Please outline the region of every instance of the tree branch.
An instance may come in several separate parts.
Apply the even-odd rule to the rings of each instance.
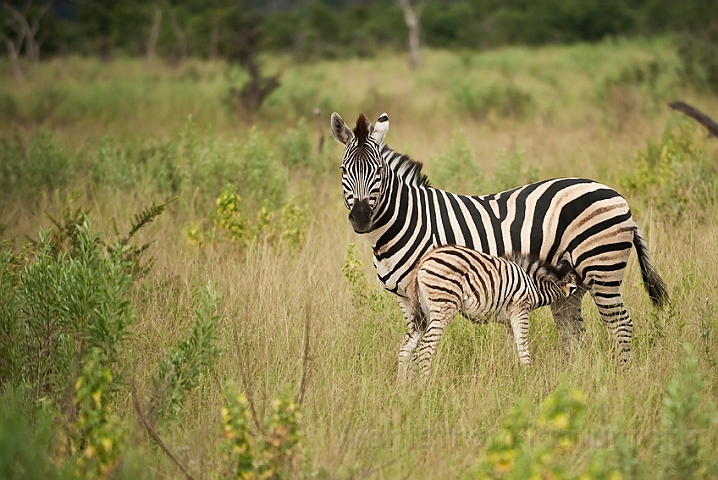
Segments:
[[[668,104],[671,109],[684,113],[694,119],[705,127],[709,132],[709,136],[718,138],[718,124],[714,121],[710,117],[694,107],[682,101],[676,101]]]
[[[130,380],[130,387],[133,405],[142,425],[150,436],[155,442],[160,447],[182,472],[188,480],[194,480],[194,478],[163,442],[144,414],[142,410],[137,397],[134,379]]]

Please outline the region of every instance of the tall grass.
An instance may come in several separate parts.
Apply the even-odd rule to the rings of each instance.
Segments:
[[[663,106],[663,99],[683,98],[708,111],[718,111],[718,99],[680,84],[674,48],[665,40],[470,53],[426,52],[426,68],[412,76],[402,56],[296,65],[288,58],[267,59],[272,68],[283,70],[285,82],[255,118],[225,109],[223,101],[230,79],[223,64],[192,62],[172,68],[123,58],[109,63],[77,58],[40,65],[25,84],[1,77],[0,117],[14,120],[0,126],[2,250],[0,280],[0,316],[4,348],[35,316],[12,314],[25,304],[30,273],[39,277],[40,257],[23,254],[23,246],[68,211],[87,210],[96,249],[84,265],[108,265],[93,288],[121,278],[117,301],[127,300],[128,334],[116,341],[116,361],[103,364],[89,354],[66,370],[62,393],[38,400],[28,388],[22,368],[5,373],[22,361],[23,352],[9,347],[1,353],[0,458],[16,458],[26,474],[72,478],[79,474],[173,479],[182,473],[141,428],[130,385],[134,385],[142,412],[167,378],[175,383],[164,394],[178,398],[153,420],[156,432],[191,475],[208,478],[245,472],[325,478],[474,478],[479,475],[519,477],[528,470],[565,477],[710,478],[718,474],[710,448],[718,442],[716,419],[718,347],[715,182],[718,146],[695,125],[679,120]],[[669,285],[672,303],[665,311],[653,311],[633,256],[622,291],[634,323],[633,359],[625,371],[615,368],[609,336],[591,300],[585,298],[586,342],[569,352],[562,350],[548,308],[532,314],[530,336],[536,361],[528,370],[519,365],[505,328],[454,322],[444,336],[429,385],[421,391],[395,383],[396,356],[405,321],[395,301],[375,281],[369,246],[351,231],[341,199],[339,173],[340,147],[332,142],[318,155],[310,108],[321,106],[325,121],[334,108],[349,120],[363,110],[372,118],[386,111],[392,120],[388,144],[424,162],[435,185],[477,194],[558,175],[583,175],[622,189],[648,238],[654,263]],[[493,85],[515,85],[534,99],[523,115],[473,115],[451,102],[457,80],[480,91]],[[167,203],[167,210],[135,233],[133,245],[149,245],[143,254],[154,259],[147,274],[129,279],[105,248],[133,226],[133,216],[152,203]],[[91,303],[54,301],[53,306],[94,314],[91,305],[103,305],[101,291]],[[56,270],[84,272],[72,257],[46,258]],[[630,65],[660,64],[656,78],[635,74]],[[91,464],[81,449],[95,445],[107,462]],[[113,457],[101,439],[115,436],[122,453]],[[251,445],[252,462],[231,449]],[[13,441],[12,432],[32,438],[24,448]],[[71,278],[57,284],[72,298]],[[505,442],[506,431],[521,436],[518,443]],[[200,294],[209,282],[218,295]],[[109,403],[93,404],[94,390]],[[184,367],[192,381],[181,383]],[[24,413],[31,423],[15,421]]]

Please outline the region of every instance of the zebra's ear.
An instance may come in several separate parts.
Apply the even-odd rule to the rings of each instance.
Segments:
[[[345,145],[352,139],[354,135],[341,116],[337,112],[333,112],[331,116],[331,131],[333,136],[336,141]]]
[[[374,127],[374,129],[371,135],[373,140],[378,144],[381,145],[384,143],[384,139],[389,127],[389,121],[387,113],[383,113],[378,119]]]

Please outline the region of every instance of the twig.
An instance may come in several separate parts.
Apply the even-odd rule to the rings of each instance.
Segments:
[[[247,398],[251,415],[256,428],[264,437],[265,432],[256,410],[255,405],[253,391],[253,385],[250,381],[246,371],[245,370],[243,362],[240,359],[240,371],[245,388],[245,394]]]
[[[324,138],[324,130],[323,123],[321,117],[321,110],[319,106],[315,107],[313,112],[315,117],[317,130],[318,133],[317,152],[320,156],[323,152]]]
[[[134,379],[130,379],[130,383],[131,395],[134,408],[139,418],[141,423],[149,435],[155,442],[160,447],[182,472],[188,480],[194,480],[194,478],[164,443],[161,438],[150,424],[142,410],[137,397]]]
[[[306,318],[305,319],[305,328],[304,349],[302,361],[302,373],[297,396],[297,403],[302,406],[305,394],[308,376],[309,364],[311,360],[310,355],[310,337],[311,315],[311,304],[308,302],[305,309]]]
[[[710,118],[710,117],[694,107],[682,101],[676,101],[668,104],[671,109],[684,113],[694,119],[705,127],[709,132],[710,136],[718,138],[718,124]]]

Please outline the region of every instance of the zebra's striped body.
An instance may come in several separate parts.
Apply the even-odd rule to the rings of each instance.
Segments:
[[[514,251],[532,255],[551,264],[567,259],[578,275],[581,285],[576,293],[550,306],[563,340],[584,331],[580,308],[582,295],[589,291],[611,333],[618,352],[619,363],[629,360],[633,325],[625,308],[619,289],[632,247],[636,248],[644,283],[653,302],[658,306],[668,299],[665,285],[651,264],[646,243],[632,217],[627,202],[613,189],[592,180],[577,178],[561,178],[543,181],[499,193],[481,196],[458,195],[432,188],[418,163],[386,146],[384,140],[388,127],[388,117],[384,113],[374,127],[361,114],[353,133],[337,113],[332,115],[332,132],[336,140],[346,145],[342,164],[342,182],[345,204],[350,211],[349,219],[355,231],[365,237],[373,247],[374,263],[379,279],[387,289],[395,293],[409,323],[413,309],[406,297],[409,274],[423,254],[438,245],[457,244],[497,256]]]
[[[493,256],[456,245],[444,245],[431,250],[423,256],[410,276],[407,293],[412,309],[409,331],[406,335],[399,356],[399,380],[405,377],[414,354],[418,358],[421,371],[424,376],[428,375],[433,357],[444,330],[459,312],[476,323],[489,321],[492,313],[496,321],[507,324],[512,329],[520,361],[524,364],[530,364],[530,354],[528,340],[529,314],[532,310],[569,296],[577,287],[577,279],[566,259],[556,267],[522,254],[510,254],[505,258]]]

